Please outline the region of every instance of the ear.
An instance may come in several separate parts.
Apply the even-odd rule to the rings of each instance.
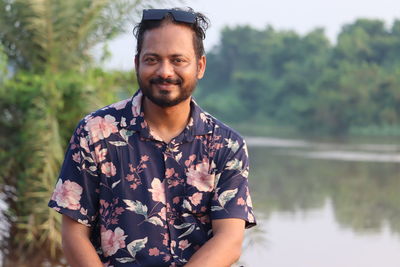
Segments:
[[[137,53],[134,58],[135,71],[136,70],[137,72],[139,65],[139,57]]]
[[[204,55],[198,60],[197,65],[197,78],[199,79],[203,78],[205,72],[206,66],[206,58]]]

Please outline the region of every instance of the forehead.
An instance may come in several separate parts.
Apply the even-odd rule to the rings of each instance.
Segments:
[[[163,56],[165,55],[180,54],[188,56],[195,56],[194,41],[194,32],[188,27],[183,25],[171,23],[164,23],[159,27],[149,30],[144,33],[141,53],[142,55],[150,53],[153,54],[157,54]]]

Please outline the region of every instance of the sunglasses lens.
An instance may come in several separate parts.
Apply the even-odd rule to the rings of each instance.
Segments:
[[[165,15],[167,11],[166,9],[152,9],[148,10],[143,10],[143,15],[142,20],[161,20]]]
[[[177,10],[173,10],[175,11],[171,12],[175,20],[181,22],[190,23],[194,23],[196,18],[194,13],[183,11]]]
[[[143,14],[142,21],[149,20],[162,20],[165,16],[167,13],[171,13],[175,21],[187,23],[194,23],[196,18],[195,14],[193,13],[179,10],[163,9],[149,9],[147,10],[143,10]]]

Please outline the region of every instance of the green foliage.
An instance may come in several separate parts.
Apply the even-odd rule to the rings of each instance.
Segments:
[[[48,68],[53,71],[79,69],[90,66],[92,60],[89,50],[96,45],[108,40],[123,32],[128,21],[133,22],[133,18],[138,15],[137,10],[142,7],[150,5],[161,1],[153,0],[67,0],[0,0],[0,42],[6,49],[7,54],[14,65],[19,69],[34,71],[42,71]]]
[[[3,48],[0,43],[0,86],[2,85],[5,80],[7,76],[7,71],[8,59],[5,53]]]
[[[218,117],[225,121],[236,124],[252,122],[256,124],[289,125],[300,131],[313,134],[344,135],[349,133],[351,129],[363,127],[390,127],[396,130],[400,124],[400,88],[399,84],[400,48],[400,21],[395,21],[391,28],[387,29],[382,21],[362,19],[343,27],[336,45],[330,45],[322,29],[317,29],[303,36],[291,31],[276,31],[271,26],[259,31],[248,26],[240,26],[223,29],[220,44],[209,53],[206,77],[201,81],[199,90],[196,94],[200,103]]]
[[[123,72],[105,72],[94,67],[90,51],[94,46],[108,40],[125,29],[125,24],[133,18],[141,7],[160,1],[114,0],[73,0],[69,1],[55,0],[0,0],[0,90],[0,193],[7,206],[5,213],[6,222],[2,222],[2,228],[6,225],[10,228],[0,234],[0,244],[4,266],[22,266],[65,265],[61,251],[60,216],[54,211],[48,208],[47,204],[54,187],[67,143],[78,121],[86,114],[103,106],[132,95],[136,80],[133,73]],[[7,75],[7,69],[11,69],[12,75]]]
[[[21,264],[28,260],[36,267],[46,260],[56,263],[61,259],[60,216],[46,206],[56,181],[66,145],[77,123],[85,114],[106,104],[114,102],[121,96],[131,95],[135,84],[134,75],[120,72],[106,73],[98,69],[92,69],[83,74],[69,73],[60,73],[48,75],[40,75],[22,72],[6,82],[0,93],[0,127],[2,131],[0,138],[0,161],[5,163],[1,168],[1,180],[6,186],[0,189],[9,196],[7,200],[9,205],[8,220],[17,222],[11,225],[10,234],[12,238],[4,249],[9,259]]]

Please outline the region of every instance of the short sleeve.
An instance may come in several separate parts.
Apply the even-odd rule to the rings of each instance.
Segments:
[[[97,165],[94,159],[94,154],[89,147],[88,136],[84,129],[84,122],[82,121],[76,129],[71,139],[66,152],[65,157],[58,180],[50,200],[48,206],[65,215],[87,226],[92,226],[96,220],[98,208],[99,188],[99,178],[97,172]]]
[[[246,229],[256,225],[255,217],[253,213],[252,203],[248,183],[249,164],[247,147],[244,141],[242,141],[242,145],[237,148],[233,146],[229,157],[223,169],[216,177],[217,183],[211,205],[211,219],[239,218],[246,221]]]

